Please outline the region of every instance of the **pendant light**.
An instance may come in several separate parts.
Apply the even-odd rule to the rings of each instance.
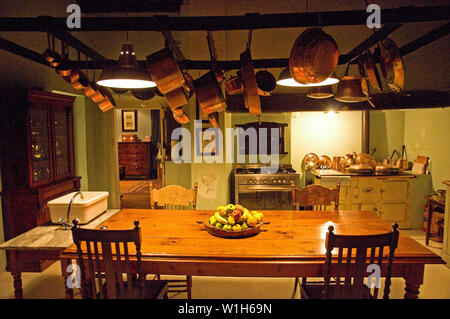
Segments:
[[[294,87],[312,87],[330,85],[335,84],[339,82],[339,79],[333,74],[332,76],[325,80],[321,82],[317,83],[311,83],[305,84],[299,83],[292,78],[289,68],[284,68],[281,72],[277,81],[278,85]]]
[[[328,98],[333,96],[332,88],[331,85],[323,85],[325,86],[321,86],[313,87],[309,88],[308,91],[307,96],[311,98],[318,99],[323,99]]]
[[[97,83],[102,86],[126,89],[155,87],[157,84],[150,79],[149,72],[138,64],[132,44],[126,43],[122,47],[118,62],[117,64],[106,68],[101,74]]]

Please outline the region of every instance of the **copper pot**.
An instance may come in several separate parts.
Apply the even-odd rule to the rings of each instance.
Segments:
[[[367,97],[363,92],[361,83],[361,79],[359,77],[351,76],[343,76],[338,84],[337,92],[335,98],[338,101],[346,103],[356,103],[368,100]]]
[[[340,156],[334,156],[332,161],[331,168],[337,170],[342,170],[344,167],[344,157]]]
[[[296,40],[291,50],[289,62],[290,73],[296,82],[304,84],[313,83],[318,83],[324,81],[332,75],[337,65],[339,54],[338,47],[334,39],[319,28],[309,28],[302,33]]]
[[[71,84],[75,89],[79,90],[83,90],[88,88],[89,82],[88,78],[86,77],[82,71],[78,70],[74,70],[70,76],[70,80]]]
[[[225,87],[229,95],[233,95],[235,94],[242,93],[243,89],[242,82],[239,76],[235,77],[232,77],[228,80],[225,83]]]
[[[308,91],[307,96],[311,98],[318,99],[323,99],[328,98],[333,96],[332,87],[331,85],[328,85],[324,86],[318,86],[309,88]]]

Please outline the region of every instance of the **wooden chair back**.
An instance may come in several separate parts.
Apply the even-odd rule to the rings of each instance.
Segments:
[[[83,298],[99,298],[103,299],[128,298],[132,298],[132,281],[136,279],[134,274],[138,274],[140,294],[143,297],[145,285],[142,269],[141,254],[141,232],[138,221],[134,222],[135,228],[127,230],[81,229],[75,220],[72,230],[73,239],[77,249],[78,258],[77,262],[80,268],[81,276],[81,292]],[[134,242],[136,258],[130,259],[130,250],[134,253],[133,248],[128,245]],[[126,273],[126,280],[123,278]]]
[[[189,208],[192,203],[192,208],[196,210],[197,193],[198,189],[198,185],[196,182],[194,185],[194,189],[187,189],[178,185],[169,185],[160,189],[150,189],[150,204],[152,209],[156,208],[156,205],[165,209],[184,209]]]
[[[334,210],[338,211],[339,202],[340,182],[336,182],[336,189],[330,189],[326,187],[317,184],[309,185],[303,188],[298,189],[293,185],[292,189],[292,193],[293,209],[296,210],[302,208],[306,210],[320,210],[322,211],[327,210],[327,206],[331,205],[334,201]]]
[[[389,248],[383,299],[389,299],[393,261],[395,250],[397,247],[399,234],[398,229],[398,224],[393,224],[392,231],[384,234],[370,235],[337,235],[333,232],[334,226],[329,226],[325,244],[326,248],[325,274],[324,278],[325,284],[321,295],[325,297],[329,294],[330,286],[331,267],[336,268],[336,281],[334,289],[334,297],[339,297],[339,290],[346,291],[351,291],[351,296],[346,295],[345,298],[358,298],[363,295],[364,283],[364,277],[371,273],[367,271],[369,265],[378,265],[381,273],[383,257],[383,251],[385,247]],[[378,286],[375,282],[370,292],[373,297],[377,299],[378,291]],[[337,263],[332,263],[332,252],[336,247],[338,250]],[[352,254],[355,249],[355,255]]]

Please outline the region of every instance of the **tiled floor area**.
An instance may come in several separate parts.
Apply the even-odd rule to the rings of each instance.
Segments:
[[[228,298],[239,299],[286,299],[291,297],[294,280],[293,278],[240,278],[218,277],[193,277],[193,298],[204,299]],[[40,274],[36,273],[24,273],[22,277],[24,292],[24,298],[64,298],[64,283],[61,274],[59,261]],[[420,290],[420,298],[427,299],[450,299],[450,268],[445,265],[426,265],[424,282]],[[6,271],[0,274],[0,298],[14,298],[12,277]],[[404,294],[404,280],[399,278],[393,278],[390,295],[392,299],[402,299]],[[404,230],[407,235],[424,244],[424,233],[419,230]],[[442,244],[430,241],[429,249],[433,250],[436,254],[440,254]],[[186,294],[181,294],[173,298],[186,298]],[[296,298],[299,298],[298,291]]]

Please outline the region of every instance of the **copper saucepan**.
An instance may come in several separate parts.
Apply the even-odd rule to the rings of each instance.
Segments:
[[[403,64],[400,53],[396,44],[390,38],[386,38],[381,42],[380,51],[380,64],[383,75],[392,91],[396,93],[400,93],[403,91],[405,82],[405,72]]]
[[[48,44],[48,48],[44,51],[43,56],[44,58],[51,67],[56,67],[60,64],[61,60],[61,56],[55,51],[55,40],[53,36],[51,40],[50,41],[50,36],[51,35],[47,34]]]
[[[225,83],[225,88],[228,94],[231,95],[237,94],[243,92],[243,88],[241,79],[239,73],[238,76],[233,76],[228,80]]]

